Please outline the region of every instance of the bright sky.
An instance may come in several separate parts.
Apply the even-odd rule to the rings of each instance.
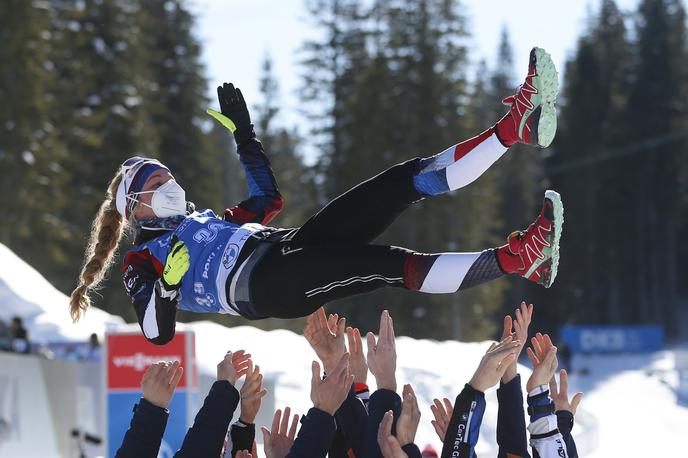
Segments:
[[[280,122],[289,127],[303,121],[297,113],[298,99],[296,92],[300,84],[299,48],[305,39],[318,35],[307,18],[303,0],[192,0],[192,8],[198,16],[197,33],[204,46],[204,60],[210,83],[209,94],[215,99],[214,87],[224,81],[231,81],[241,88],[250,107],[259,100],[258,84],[261,62],[266,54],[271,55],[280,87],[283,111]],[[600,0],[462,0],[466,15],[471,21],[472,44],[471,57],[474,63],[484,58],[492,68],[496,65],[496,55],[501,29],[506,24],[512,40],[517,68],[526,69],[529,50],[535,44],[548,50],[561,70],[566,59],[574,49],[588,10],[597,11]],[[639,0],[616,0],[623,11],[632,11],[637,5]]]

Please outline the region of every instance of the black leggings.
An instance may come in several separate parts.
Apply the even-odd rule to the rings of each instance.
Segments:
[[[291,232],[268,251],[255,267],[251,275],[250,288],[251,301],[259,315],[280,318],[293,318],[307,315],[329,301],[367,292],[386,286],[404,287],[404,265],[409,254],[413,252],[404,248],[369,244],[385,230],[411,204],[423,198],[413,187],[413,178],[419,167],[419,159],[414,159],[392,167],[346,192],[332,201],[300,227]]]

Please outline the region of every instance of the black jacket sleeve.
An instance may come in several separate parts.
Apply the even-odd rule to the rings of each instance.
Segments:
[[[485,402],[484,393],[473,389],[470,385],[466,384],[463,390],[457,397],[454,406],[454,410],[447,429],[443,446],[441,458],[461,458],[474,457],[474,450],[478,440],[480,427],[486,404]]]
[[[146,249],[138,251],[130,251],[125,257],[122,268],[124,285],[136,312],[139,324],[146,339],[157,345],[163,345],[169,342],[175,336],[177,304],[180,298],[178,290],[167,291],[161,281],[163,267],[157,259]]]
[[[571,458],[578,458],[577,449],[571,432],[574,424],[574,416],[572,412],[564,410],[560,410],[555,412],[557,419],[558,428],[564,440],[567,450],[568,456]]]
[[[334,417],[319,409],[313,407],[308,412],[301,420],[302,425],[298,433],[293,445],[286,458],[323,458],[325,457],[332,442],[336,427]]]
[[[378,389],[370,396],[368,404],[368,420],[365,447],[365,456],[368,457],[382,458],[382,454],[377,441],[377,437],[379,426],[386,412],[392,409],[394,416],[394,422],[392,426],[392,433],[395,434],[396,428],[396,421],[401,411],[401,398],[396,392],[386,389]]]
[[[121,446],[116,453],[116,458],[156,458],[159,450],[169,414],[166,409],[154,405],[142,398],[137,405],[134,406],[134,414],[131,421],[130,426],[125,435]]]
[[[223,380],[214,382],[201,408],[195,418],[193,426],[188,430],[180,450],[176,453],[174,457],[220,457],[229,424],[240,400],[239,392],[227,381]]]
[[[403,446],[402,449],[407,455],[410,458],[422,458],[422,454],[420,450],[416,444],[415,443],[411,443]]]
[[[329,451],[328,456],[332,458],[351,458],[355,457],[362,458],[364,454],[367,429],[366,429],[368,414],[362,401],[358,398],[352,385],[347,398],[335,414],[336,426],[336,432]]]
[[[237,151],[246,176],[249,192],[249,197],[234,207],[225,210],[224,218],[237,224],[254,223],[267,224],[279,214],[283,207],[283,200],[279,192],[275,177],[269,161],[264,152],[261,142],[254,138],[240,144]]]
[[[515,457],[530,458],[528,451],[526,430],[525,413],[523,406],[523,398],[520,375],[517,375],[515,378],[506,384],[501,384],[497,391],[498,407],[498,411],[497,430],[496,435],[499,448],[498,458]]]
[[[250,424],[241,426],[236,423],[233,423],[230,429],[231,455],[232,457],[236,456],[236,453],[241,450],[246,450],[251,451],[255,437],[255,424]]]

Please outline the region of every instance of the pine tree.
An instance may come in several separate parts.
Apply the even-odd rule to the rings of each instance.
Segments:
[[[3,210],[3,223],[0,227],[0,243],[5,244],[30,263],[43,266],[47,274],[58,276],[72,261],[65,246],[71,238],[70,225],[62,213],[68,199],[65,189],[69,179],[68,172],[64,169],[65,147],[58,137],[59,119],[54,113],[59,104],[54,95],[55,78],[52,72],[54,65],[51,54],[50,11],[47,4],[39,2],[10,1],[0,4],[0,96],[2,103],[0,110],[0,198]]]
[[[548,292],[552,299],[547,301],[545,314],[550,322],[559,322],[573,317],[580,322],[624,322],[630,305],[635,300],[626,292],[630,286],[629,263],[635,263],[623,237],[619,237],[619,227],[631,228],[636,211],[627,207],[629,163],[623,158],[609,159],[609,150],[627,144],[628,127],[624,119],[627,112],[628,78],[632,74],[630,45],[622,14],[612,0],[604,0],[601,5],[599,12],[589,20],[589,29],[579,41],[576,55],[567,65],[560,129],[555,145],[556,149],[548,168],[555,188],[561,192],[566,210],[566,226],[561,248],[562,263],[557,281],[557,287]]]
[[[285,202],[285,210],[270,224],[280,227],[297,227],[303,224],[316,210],[316,196],[314,178],[309,168],[304,163],[303,157],[299,152],[300,139],[296,136],[294,128],[279,127],[276,123],[276,119],[279,113],[279,87],[273,73],[271,58],[266,57],[262,63],[262,73],[260,81],[260,91],[263,98],[253,111],[253,116],[258,136],[269,158],[278,183],[279,188]]]
[[[145,96],[150,114],[148,119],[155,127],[158,139],[155,151],[148,154],[157,156],[168,166],[187,192],[187,199],[196,202],[199,209],[209,208],[219,211],[228,205],[222,199],[222,189],[221,164],[229,151],[212,148],[210,140],[203,131],[202,126],[209,118],[204,114],[209,102],[206,97],[207,83],[202,73],[200,44],[192,32],[193,17],[181,0],[152,0],[141,2],[138,17],[141,44],[148,49],[145,57],[150,71],[150,89]]]
[[[331,141],[323,156],[323,175],[330,198],[396,163],[415,157],[432,155],[465,138],[479,133],[467,107],[469,92],[466,73],[467,57],[465,24],[457,2],[419,0],[411,2],[398,0],[374,3],[369,11],[353,4],[333,1],[315,11],[327,11],[330,35],[311,47],[307,85],[312,83],[313,68],[327,71],[330,78],[322,80],[319,89],[329,96],[332,105],[325,117],[327,121],[325,132]],[[486,337],[492,333],[494,307],[499,307],[502,286],[491,285],[460,293],[458,314],[456,298],[449,296],[430,296],[387,289],[348,300],[339,301],[331,306],[357,323],[373,326],[382,307],[390,307],[398,318],[395,323],[399,332],[422,336],[451,337],[459,326],[464,338]],[[435,252],[451,250],[471,251],[494,245],[494,222],[498,220],[497,207],[489,204],[496,192],[494,180],[485,178],[460,191],[459,195],[428,199],[421,204],[412,206],[376,243],[400,244],[422,251]]]
[[[632,280],[635,287],[634,318],[642,322],[663,322],[672,334],[678,330],[675,313],[678,302],[679,274],[682,270],[678,254],[681,224],[680,170],[686,163],[683,153],[688,145],[685,138],[686,114],[683,108],[688,100],[687,85],[688,70],[686,42],[686,14],[682,2],[675,0],[644,0],[639,4],[637,22],[637,64],[634,70],[635,76],[629,92],[628,111],[628,140],[634,143],[654,141],[655,146],[627,159],[630,164],[635,187],[630,194],[632,201],[626,208],[633,207],[636,217],[631,229],[630,242],[634,248],[634,265]]]

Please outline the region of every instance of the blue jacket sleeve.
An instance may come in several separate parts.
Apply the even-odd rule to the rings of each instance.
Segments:
[[[385,389],[378,389],[370,396],[368,404],[368,420],[365,447],[365,457],[381,458],[382,454],[377,441],[377,437],[379,426],[386,412],[392,410],[394,414],[394,422],[392,428],[392,433],[395,434],[396,421],[401,411],[401,398],[396,392]]]
[[[121,446],[116,453],[116,458],[156,458],[159,450],[169,414],[168,410],[156,406],[142,398],[138,404],[134,406],[134,414],[131,421],[130,426],[126,433]]]
[[[515,457],[530,458],[528,451],[525,416],[525,412],[523,406],[523,398],[520,375],[517,375],[514,379],[505,384],[501,384],[497,391],[498,407],[498,411],[497,430],[496,435],[499,448],[498,458]]]
[[[334,417],[319,409],[313,407],[308,412],[301,420],[302,425],[298,433],[293,445],[286,458],[325,458],[332,441],[336,429]]]
[[[472,458],[475,454],[474,450],[478,440],[480,427],[486,406],[484,393],[473,389],[470,385],[466,384],[463,390],[457,397],[454,405],[454,409],[446,433],[442,451],[441,458]]]
[[[357,396],[352,385],[347,398],[335,414],[336,426],[337,428],[328,455],[330,458],[363,457],[365,448],[367,419],[368,414],[363,403]]]
[[[254,223],[267,224],[278,215],[283,206],[283,200],[279,191],[275,177],[269,161],[263,150],[262,144],[255,138],[244,142],[238,146],[238,154],[246,175],[249,193],[249,198],[243,201],[236,206],[225,210],[224,218],[237,224]]]
[[[195,418],[193,426],[188,430],[180,450],[176,453],[174,457],[219,457],[224,443],[229,424],[240,400],[239,392],[227,381],[223,380],[214,382],[201,408]]]

